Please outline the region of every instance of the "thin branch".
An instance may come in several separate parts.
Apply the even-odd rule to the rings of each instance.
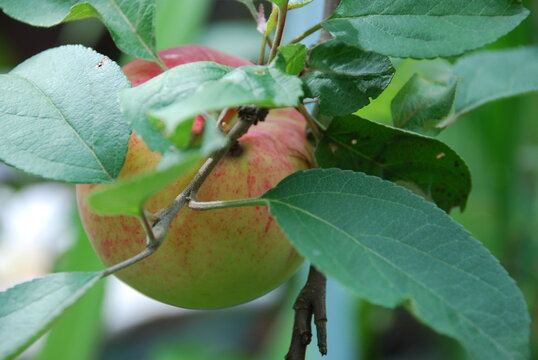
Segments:
[[[264,120],[268,113],[268,109],[251,106],[245,106],[240,108],[238,112],[239,118],[237,122],[232,128],[227,135],[228,141],[226,145],[208,158],[195,175],[191,181],[175,199],[170,206],[157,212],[158,217],[150,230],[144,211],[140,217],[145,220],[148,226],[147,233],[146,248],[138,254],[133,257],[106,269],[102,273],[102,277],[107,276],[134,264],[146,258],[154,253],[161,245],[173,220],[178,213],[188,202],[192,191],[196,193],[218,163],[227,153],[240,137],[247,132],[251,125]]]
[[[272,45],[271,51],[268,62],[271,62],[277,54],[277,50],[281,43],[287,16],[288,6],[289,0],[285,0],[283,6],[279,7],[278,22],[273,47]]]
[[[317,332],[318,346],[319,351],[323,355],[327,355],[326,326],[327,319],[326,312],[326,277],[313,266],[311,266],[307,281],[296,300],[294,305],[295,315],[291,342],[289,350],[284,360],[304,360],[307,346],[310,344],[312,336],[311,325],[313,316]]]
[[[312,133],[317,141],[321,138],[321,132],[315,120],[305,107],[304,104],[299,104],[296,108],[303,116],[306,120],[308,125],[312,132]]]
[[[292,40],[291,39],[290,44],[297,43],[298,43],[304,39],[322,28],[321,23],[319,23],[317,24],[303,32],[303,33]]]

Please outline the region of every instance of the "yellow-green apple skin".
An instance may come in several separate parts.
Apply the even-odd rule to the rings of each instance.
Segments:
[[[159,301],[180,307],[202,309],[228,307],[252,300],[270,291],[290,277],[303,262],[265,206],[251,206],[218,210],[196,211],[185,208],[181,210],[172,223],[162,246],[150,257],[117,273],[117,277],[142,293]],[[222,160],[203,184],[198,194],[200,201],[223,200],[258,197],[295,171],[312,167],[312,153],[305,135],[305,121],[295,109],[276,109],[270,111],[265,121],[253,127],[239,140],[241,151]],[[143,250],[146,236],[137,218],[126,216],[102,216],[92,212],[87,206],[85,200],[90,191],[103,185],[79,184],[76,189],[80,215],[93,247],[105,265],[109,266],[133,256]],[[134,133],[130,139],[125,162],[118,178],[122,179],[154,169],[162,156],[153,151]],[[185,62],[191,61],[210,60],[233,66],[245,65],[249,62],[202,47],[188,46],[166,50],[176,60],[185,56],[185,52],[195,53],[194,59],[187,57]],[[167,207],[193,176],[193,170],[147,200],[145,208],[152,213]],[[135,64],[123,69],[136,86],[160,72],[150,63],[135,59]],[[162,56],[169,67],[179,64],[168,61]],[[151,64],[151,69],[144,77],[139,74],[143,73]]]

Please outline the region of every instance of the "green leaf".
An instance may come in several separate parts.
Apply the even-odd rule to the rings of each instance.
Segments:
[[[306,87],[307,97],[320,97],[320,113],[326,115],[347,115],[370,103],[370,98],[376,98],[386,87],[392,78],[394,70],[389,59],[385,56],[369,52],[365,52],[355,47],[347,45],[337,40],[330,40],[315,47],[310,54],[308,72],[303,79]]]
[[[309,4],[315,0],[290,0],[288,4],[288,8],[289,10],[299,8]]]
[[[56,273],[21,284],[0,293],[0,339],[0,359],[6,359],[13,358],[19,354],[33,342],[38,339],[59,316],[91,288],[101,277],[101,272],[74,272],[72,273]]]
[[[307,49],[305,45],[301,44],[287,44],[289,45],[282,46],[278,48],[277,56],[273,61],[271,65],[288,74],[293,75],[298,75],[304,69],[306,60],[307,53]]]
[[[149,112],[150,116],[163,122],[166,129],[166,134],[171,133],[182,120],[206,112],[252,104],[258,106],[272,108],[296,106],[299,102],[303,95],[302,84],[299,78],[282,72],[274,67],[262,66],[244,66],[236,68],[229,68],[226,74],[216,81],[207,81],[193,92],[179,99],[174,103],[162,109]]]
[[[134,56],[148,60],[159,62],[155,49],[154,21],[155,11],[155,0],[67,0],[63,1],[53,0],[0,0],[0,8],[8,15],[18,20],[35,26],[46,27],[54,26],[63,22],[90,17],[100,18],[109,30],[117,46],[123,51]]]
[[[521,292],[496,259],[480,244],[446,214],[430,203],[402,188],[378,178],[350,171],[314,169],[295,173],[261,197],[269,203],[270,211],[298,251],[315,265],[319,270],[343,284],[359,296],[379,305],[394,307],[403,303],[423,322],[437,331],[459,340],[476,359],[529,359],[529,317]]]
[[[315,153],[318,164],[324,168],[337,167],[343,169],[359,171],[407,186],[418,187],[419,193],[428,199],[432,200],[442,209],[448,212],[454,207],[459,206],[463,211],[471,188],[471,178],[469,170],[463,159],[444,143],[436,139],[405,131],[349,115],[349,116],[334,118],[324,136],[320,141]]]
[[[469,2],[429,0],[396,0],[342,0],[334,14],[322,24],[324,28],[334,34],[336,38],[365,50],[396,57],[431,58],[441,56],[453,56],[489,44],[512,30],[528,16],[528,10],[524,8],[519,0],[474,0]]]
[[[230,71],[230,67],[211,62],[196,62],[177,66],[136,87],[124,90],[120,94],[120,101],[122,110],[131,123],[132,127],[140,137],[142,137],[150,149],[164,153],[168,151],[172,145],[171,141],[165,137],[154,123],[148,121],[148,112],[164,108],[176,102],[180,102],[192,95],[202,85],[207,82],[220,79]]]
[[[459,80],[454,107],[456,111],[438,127],[445,127],[467,113],[489,102],[538,90],[538,46],[531,46],[512,49],[481,52],[462,57],[454,66],[454,72]]]
[[[117,99],[117,90],[130,86],[119,66],[105,56],[79,45],[71,45],[51,49],[30,58],[7,74],[0,76],[0,159],[5,162],[22,170],[54,180],[82,183],[100,183],[112,181],[118,174],[124,162],[130,130],[121,113]]]
[[[118,182],[109,186],[92,191],[87,198],[87,204],[95,212],[105,215],[112,215],[121,214],[138,216],[146,199],[175,180],[180,176],[192,170],[195,165],[200,162],[202,158],[200,152],[194,151],[191,153],[174,153],[170,152],[166,154],[156,171],[149,173],[132,177],[132,178]],[[178,193],[182,190],[183,189],[178,189]]]
[[[102,339],[103,323],[102,309],[105,292],[105,281],[96,284],[75,304],[62,315],[47,334],[45,341],[37,356],[33,357],[32,360],[91,360],[96,358],[99,352]],[[83,227],[79,216],[75,213],[73,217],[73,225],[76,229],[75,242],[70,249],[59,258],[54,267],[54,271],[87,271],[102,268],[102,263],[94,252]]]
[[[394,125],[397,127],[429,135],[436,135],[442,130],[437,127],[440,122],[450,114],[453,105],[456,92],[457,82],[453,76],[447,81],[437,81],[415,74],[411,78],[402,88],[394,98],[391,104],[391,108]]]

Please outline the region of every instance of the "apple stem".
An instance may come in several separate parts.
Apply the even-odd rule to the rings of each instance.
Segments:
[[[269,63],[273,60],[277,53],[278,48],[281,43],[287,16],[288,6],[289,0],[285,0],[281,7],[279,7],[278,22],[277,28],[274,41],[268,61]]]
[[[190,209],[195,210],[209,210],[227,208],[249,206],[267,206],[267,201],[263,199],[259,198],[252,198],[232,200],[220,201],[215,201],[201,202],[197,201],[195,194],[191,192],[190,200],[188,205]]]
[[[284,360],[304,360],[307,347],[311,341],[312,334],[311,329],[311,322],[313,317],[317,332],[318,346],[319,351],[323,355],[327,355],[326,326],[327,319],[326,310],[326,277],[313,266],[311,265],[307,281],[305,285],[299,294],[294,304],[295,315],[291,343],[287,354]]]
[[[167,208],[160,210],[156,213],[157,218],[151,227],[144,211],[141,209],[140,216],[141,220],[147,235],[146,248],[133,257],[112,266],[106,269],[102,272],[102,278],[134,264],[146,258],[154,253],[160,246],[164,240],[171,223],[180,210],[189,203],[192,193],[196,194],[203,183],[218,163],[228,152],[241,136],[247,132],[250,127],[259,121],[263,121],[268,113],[268,109],[252,106],[243,106],[238,110],[239,119],[234,125],[227,135],[228,140],[225,146],[210,156],[197,172],[191,181]]]

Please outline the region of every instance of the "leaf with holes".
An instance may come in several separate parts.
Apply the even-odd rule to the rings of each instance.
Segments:
[[[129,83],[117,64],[97,52],[79,45],[70,45],[47,50],[27,60],[8,73],[0,76],[0,159],[6,163],[25,171],[55,180],[79,183],[100,183],[109,182],[116,178],[124,162],[130,130],[120,111],[117,95],[118,90],[129,87]]]
[[[371,175],[375,175],[408,187],[430,200],[434,201],[440,208],[448,212],[454,207],[459,206],[463,211],[471,189],[471,178],[469,170],[462,158],[449,147],[439,140],[366,120],[352,115],[334,118],[318,145],[315,153],[318,164],[324,168],[335,167],[363,172]]]

